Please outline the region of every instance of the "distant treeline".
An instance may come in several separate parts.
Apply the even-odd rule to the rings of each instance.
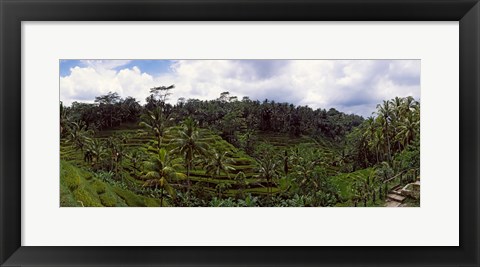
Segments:
[[[272,100],[265,99],[264,101],[252,100],[248,97],[243,97],[240,101],[236,96],[232,96],[227,92],[223,92],[218,99],[210,100],[204,100],[180,98],[175,105],[167,104],[168,91],[174,86],[151,89],[152,94],[146,98],[146,104],[142,105],[134,98],[130,97],[122,98],[116,93],[109,93],[95,98],[95,104],[74,102],[70,107],[66,107],[61,104],[61,114],[68,114],[70,120],[84,122],[88,130],[105,130],[116,127],[124,123],[136,123],[140,121],[140,116],[154,110],[157,106],[162,106],[162,111],[167,118],[174,123],[179,123],[189,116],[198,122],[200,127],[209,128],[217,132],[228,141],[235,144],[238,140],[237,133],[251,131],[267,131],[287,133],[293,136],[308,135],[314,137],[326,137],[335,140],[340,140],[355,127],[360,125],[364,119],[360,116],[352,114],[346,114],[333,108],[328,110],[319,108],[315,110],[307,106],[297,106],[287,103],[278,103]]]

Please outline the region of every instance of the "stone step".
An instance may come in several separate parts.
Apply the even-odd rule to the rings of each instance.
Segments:
[[[401,189],[397,189],[399,190],[393,190],[388,193],[393,194],[400,196],[403,196],[402,192],[401,194]]]
[[[398,185],[393,188],[392,187],[392,191],[399,191],[403,188],[402,185]]]
[[[385,207],[398,207],[402,204],[401,203],[394,201],[387,201]]]
[[[390,199],[394,201],[402,203],[405,199],[405,197],[400,195],[390,193],[386,196]]]

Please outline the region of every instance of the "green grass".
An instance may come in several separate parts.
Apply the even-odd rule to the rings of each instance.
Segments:
[[[130,191],[94,178],[91,172],[75,166],[70,162],[61,159],[61,166],[60,171],[61,175],[60,180],[60,205],[63,207],[101,207],[144,206],[159,206],[160,204],[159,200],[138,195]]]
[[[88,207],[101,207],[102,205],[97,195],[93,193],[92,192],[88,187],[83,187],[73,191],[74,198],[79,202],[81,206]]]
[[[106,191],[106,185],[104,183],[97,180],[95,180],[91,185],[98,195],[104,194]]]
[[[70,190],[64,184],[60,184],[60,206],[65,207],[74,207],[78,206],[78,204],[74,196]]]
[[[353,183],[354,181],[353,176],[363,173],[367,173],[370,169],[363,169],[347,174],[339,174],[335,176],[331,177],[332,182],[337,186],[340,192],[340,196],[344,199],[350,199],[352,196],[352,189]]]
[[[103,194],[99,195],[99,198],[102,205],[106,207],[124,206],[128,206],[126,205],[127,204],[123,205],[124,203],[118,196],[111,191],[107,191],[109,192],[104,192]]]

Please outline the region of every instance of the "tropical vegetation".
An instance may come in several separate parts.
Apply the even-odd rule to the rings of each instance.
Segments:
[[[244,97],[240,99],[225,91],[215,100],[181,99],[173,105],[168,102],[173,85],[151,88],[143,106],[137,99],[130,97],[123,98],[115,92],[97,96],[94,103],[73,102],[70,106],[60,105],[60,206],[93,206],[220,207],[250,207],[259,206],[276,207],[387,206],[396,199],[390,195],[408,184],[418,182],[420,178],[420,102],[412,97],[397,97],[380,102],[370,118],[344,113],[335,109],[317,109],[269,100],[259,101]],[[403,201],[397,206],[419,206],[419,198]]]

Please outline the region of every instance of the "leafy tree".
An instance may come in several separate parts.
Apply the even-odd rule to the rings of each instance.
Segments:
[[[231,165],[234,163],[233,159],[229,158],[228,156],[229,152],[225,152],[221,153],[214,149],[213,153],[210,157],[206,166],[206,170],[207,174],[211,174],[213,178],[218,177],[222,172],[229,176],[229,173],[236,169]]]
[[[154,87],[150,89],[150,92],[156,99],[157,97],[159,101],[161,106],[164,106],[168,98],[171,94],[170,90],[175,88],[175,85],[171,85],[169,86],[162,86]]]
[[[257,140],[256,139],[255,133],[251,130],[247,130],[244,134],[240,135],[240,143],[241,148],[243,148],[247,154],[253,154],[254,150],[254,147]]]
[[[118,125],[121,121],[119,110],[121,110],[116,106],[122,101],[118,93],[114,92],[110,92],[105,95],[99,96],[95,98],[95,103],[99,104],[98,108],[99,110],[100,116],[102,120],[102,125],[109,127],[113,127],[114,125]]]
[[[141,113],[142,108],[141,106],[135,98],[131,97],[127,97],[121,104],[122,112],[122,121],[136,122],[138,118]]]
[[[86,130],[86,126],[84,123],[80,122],[70,122],[68,126],[68,132],[67,141],[73,143],[74,147],[78,149],[79,149],[83,152],[85,144],[90,140],[90,136],[93,134],[92,131]]]
[[[398,97],[381,102],[372,116],[365,119],[357,115],[344,113],[334,109],[316,109],[268,100],[262,102],[245,97],[241,100],[227,92],[223,92],[219,98],[211,100],[181,99],[174,105],[166,103],[174,86],[152,87],[146,104],[142,106],[133,97],[121,98],[116,92],[96,97],[94,104],[74,102],[69,108],[60,103],[60,121],[61,137],[83,153],[84,159],[96,171],[111,171],[113,177],[122,177],[126,170],[134,177],[148,181],[143,191],[159,193],[163,203],[164,194],[169,195],[167,187],[178,187],[168,179],[153,181],[144,177],[141,163],[144,159],[143,149],[125,149],[136,143],[129,140],[139,137],[155,144],[147,150],[155,153],[167,147],[183,161],[187,186],[186,192],[176,192],[181,196],[171,201],[177,206],[206,205],[237,206],[259,205],[286,206],[330,206],[342,201],[334,182],[330,177],[360,169],[375,168],[376,176],[365,170],[355,174],[351,201],[356,205],[362,201],[364,206],[386,193],[384,180],[399,174],[406,175],[408,181],[416,179],[420,163],[420,103],[412,97]],[[207,139],[200,136],[200,127],[216,134],[257,160],[258,167],[253,175],[264,180],[260,185],[266,186],[267,194],[248,204],[223,196],[227,185],[234,185],[237,199],[244,198],[247,185],[246,175],[241,171],[235,176],[234,181],[219,185],[216,192],[205,187],[216,187],[208,182],[197,182],[191,191],[190,174],[201,159],[207,174],[215,178],[225,174],[229,178],[233,172],[234,161],[226,151],[230,149],[208,151]],[[145,129],[143,136],[126,134],[116,136],[104,131],[128,122],[136,122]],[[316,143],[309,141],[292,149],[277,145],[276,134],[286,136],[302,142],[310,137]],[[104,142],[93,136],[99,130],[98,136],[112,136]],[[165,136],[170,132],[173,139],[167,144]],[[108,181],[124,186],[119,180]],[[273,188],[278,187],[278,193],[273,196]],[[264,145],[269,142],[275,146]],[[130,124],[121,127],[130,128]]]
[[[71,121],[69,109],[65,107],[64,106],[62,101],[60,101],[60,134],[61,138],[64,137],[65,137],[66,132],[68,129],[68,125]]]
[[[244,192],[244,191],[246,188],[248,183],[244,172],[241,171],[237,173],[234,179],[238,189],[238,193],[237,197],[239,197],[243,198]]]
[[[397,135],[402,142],[403,146],[405,147],[410,144],[411,141],[415,138],[419,131],[419,127],[420,121],[415,119],[413,114],[409,114],[400,124],[398,128],[400,130]]]
[[[104,145],[100,140],[101,139],[92,139],[91,141],[87,143],[86,150],[87,155],[89,155],[84,158],[88,158],[88,162],[90,162],[95,170],[101,168],[103,159],[108,156],[108,154]]]
[[[120,96],[115,92],[110,92],[105,95],[99,96],[95,98],[95,102],[101,104],[111,105],[120,102]]]
[[[377,174],[377,170],[374,168],[370,168],[351,176],[355,180],[353,185],[354,195],[354,199],[351,201],[359,200],[359,199],[363,200],[365,208],[367,205],[367,201],[371,198],[374,203],[376,200],[376,191],[378,187],[380,187],[381,183]]]
[[[147,179],[143,186],[152,187],[156,190],[160,189],[160,196],[161,206],[163,206],[164,192],[168,193],[171,197],[175,198],[175,192],[174,188],[170,185],[169,181],[173,179],[179,179],[184,177],[184,174],[176,171],[179,165],[174,162],[169,156],[166,150],[162,148],[158,152],[150,161],[145,162],[146,167],[147,171],[143,178]]]
[[[377,105],[377,109],[378,109],[377,113],[381,119],[380,122],[383,127],[384,131],[384,138],[385,136],[387,143],[386,141],[388,152],[387,157],[390,163],[391,161],[391,148],[390,144],[389,127],[391,119],[392,110],[390,102],[384,100],[382,104]]]
[[[141,115],[141,121],[139,125],[148,129],[156,138],[157,144],[157,148],[160,149],[162,144],[162,140],[165,134],[166,128],[170,119],[163,113],[163,108],[159,106],[151,111],[146,109],[146,113]]]
[[[140,167],[140,163],[144,161],[145,159],[145,155],[141,150],[135,149],[131,151],[126,155],[130,162],[133,172],[134,176],[136,176],[138,172],[142,171],[141,170]]]
[[[258,169],[260,177],[262,177],[267,183],[267,191],[270,196],[271,196],[272,192],[274,179],[275,179],[279,177],[279,173],[277,169],[278,167],[278,161],[277,161],[272,157],[264,157],[263,159],[259,161],[259,169]]]
[[[200,140],[200,136],[197,127],[196,123],[191,118],[187,118],[183,123],[182,128],[179,132],[180,137],[174,140],[173,142],[176,148],[172,152],[179,154],[183,157],[185,162],[185,166],[187,170],[187,174],[188,192],[190,191],[190,172],[193,166],[193,160],[196,155],[207,155],[207,144]]]

